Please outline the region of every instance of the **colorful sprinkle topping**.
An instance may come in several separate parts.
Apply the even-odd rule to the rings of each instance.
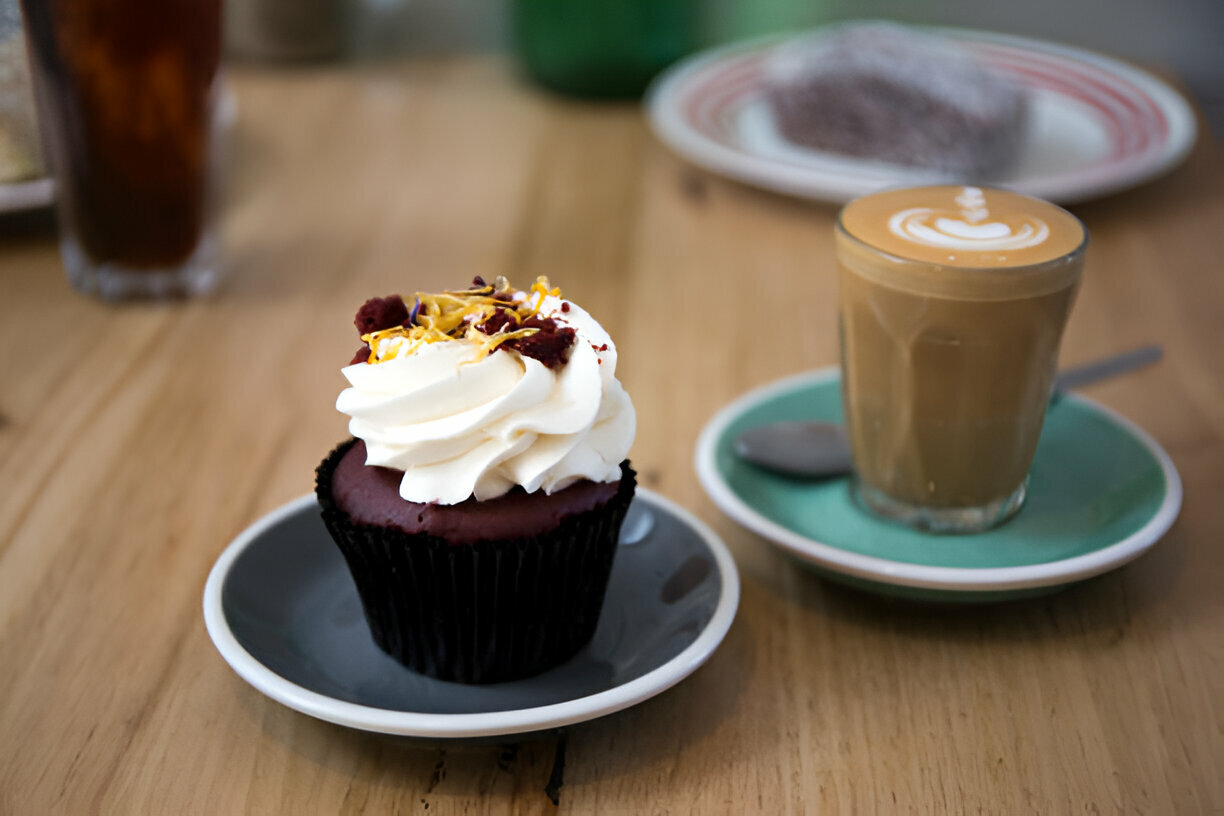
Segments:
[[[499,276],[492,285],[477,276],[468,289],[431,294],[418,292],[410,309],[399,294],[368,300],[358,311],[355,323],[365,347],[359,349],[350,364],[363,362],[375,364],[397,357],[410,355],[429,344],[463,339],[478,344],[487,356],[500,348],[511,349],[538,360],[551,369],[565,364],[575,336],[574,329],[560,326],[554,319],[538,314],[545,297],[561,298],[560,288],[551,287],[547,278],[539,277],[526,294],[518,294],[504,277]]]

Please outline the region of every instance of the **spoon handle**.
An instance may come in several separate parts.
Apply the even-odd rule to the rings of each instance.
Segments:
[[[1054,380],[1053,393],[1057,394],[1121,374],[1158,361],[1164,355],[1159,345],[1148,345],[1133,350],[1093,362],[1061,371]]]

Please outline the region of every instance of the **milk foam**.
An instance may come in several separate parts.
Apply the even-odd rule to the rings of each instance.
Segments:
[[[965,187],[955,201],[961,207],[958,212],[927,207],[908,208],[892,215],[888,222],[889,232],[904,240],[931,247],[967,251],[995,251],[1025,249],[1039,246],[1050,237],[1050,228],[1043,220],[1032,215],[1014,214],[992,221],[982,190],[975,187]]]

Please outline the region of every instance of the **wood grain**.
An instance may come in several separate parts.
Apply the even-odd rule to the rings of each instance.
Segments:
[[[358,67],[232,70],[241,112],[230,142],[224,222],[227,280],[213,297],[175,304],[105,305],[70,292],[44,221],[0,220],[0,643],[0,813],[922,813],[1224,813],[1224,427],[1224,274],[1224,153],[1207,135],[1181,169],[1143,188],[1075,209],[1094,237],[1085,280],[1063,348],[1069,364],[1155,340],[1167,350],[1162,365],[1089,391],[1149,430],[1170,452],[1186,484],[1183,515],[1159,547],[1127,567],[1048,598],[969,610],[887,602],[825,583],[723,517],[700,490],[690,462],[698,430],[720,405],[754,385],[837,360],[830,208],[775,196],[707,175],[668,153],[650,135],[637,107],[572,103],[528,89],[500,61],[456,60]],[[538,739],[477,745],[388,738],[318,722],[262,697],[231,672],[209,643],[198,611],[206,573],[229,539],[265,512],[310,489],[314,465],[346,431],[332,404],[354,344],[350,314],[367,296],[453,285],[474,275],[549,276],[600,319],[619,342],[623,380],[638,405],[640,428],[633,456],[645,483],[693,509],[729,542],[745,580],[740,614],[721,650],[688,681],[638,707]]]

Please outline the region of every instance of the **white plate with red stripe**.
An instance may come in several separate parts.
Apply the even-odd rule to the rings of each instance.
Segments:
[[[1177,91],[1146,72],[1110,58],[1071,47],[995,33],[943,28],[923,30],[956,40],[978,59],[1031,88],[1030,120],[1022,156],[1013,171],[989,182],[1066,205],[1122,191],[1166,173],[1184,159],[1196,139],[1196,122],[1189,105]],[[786,40],[773,38],[728,46],[690,57],[665,72],[651,87],[646,106],[657,137],[680,155],[711,171],[748,184],[799,197],[839,203],[882,188],[964,180],[931,171],[817,151],[788,142],[776,130],[764,91],[762,67],[767,56]]]

